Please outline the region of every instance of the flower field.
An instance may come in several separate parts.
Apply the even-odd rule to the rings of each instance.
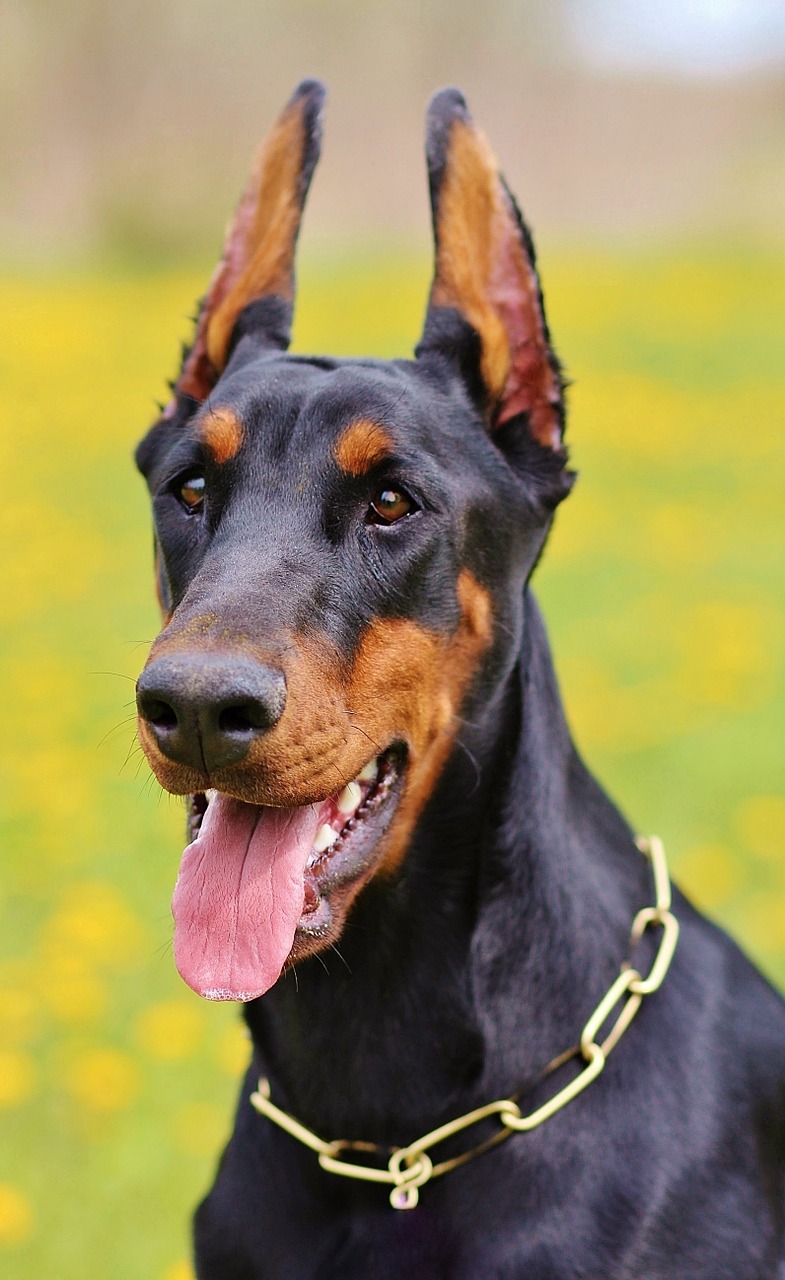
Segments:
[[[181,804],[161,794],[133,741],[133,682],[156,630],[147,499],[129,458],[133,445],[151,419],[208,270],[115,271],[0,278],[3,455],[2,734],[0,741],[0,1272],[10,1280],[188,1280],[188,1219],[225,1137],[246,1047],[235,1008],[205,1004],[183,987],[173,967],[168,906],[183,838]],[[686,248],[658,255],[553,251],[543,264],[552,330],[572,380],[569,438],[580,480],[563,510],[537,578],[570,716],[581,751],[640,829],[664,836],[677,880],[782,984],[785,973],[785,256]],[[317,259],[304,267],[295,348],[357,354],[407,354],[418,332],[428,280],[425,260],[403,254],[386,259]]]

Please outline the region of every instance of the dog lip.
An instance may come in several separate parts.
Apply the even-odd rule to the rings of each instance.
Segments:
[[[210,798],[207,792],[202,791],[189,794],[186,801],[187,813],[187,834],[189,843],[193,842],[198,835],[202,820],[208,806]]]
[[[396,744],[378,757],[379,769],[377,780],[335,840],[325,851],[311,857],[304,876],[304,910],[298,925],[298,933],[302,936],[318,937],[328,932],[332,917],[329,900],[331,894],[365,877],[373,868],[379,857],[378,845],[392,817],[403,788],[406,760],[405,749]]]
[[[327,795],[318,795],[303,802],[318,807],[332,802],[338,814],[347,818],[350,823],[376,792],[381,778],[393,769],[399,773],[406,755],[406,747],[400,743],[394,743],[370,759],[355,776]],[[212,798],[219,793],[245,803],[256,804],[244,788],[218,787],[189,793],[187,797],[187,832],[189,841],[193,841],[198,835],[202,820]],[[343,830],[335,830],[335,838],[313,852],[320,854],[333,851],[332,847],[343,834]],[[287,809],[294,807],[289,804],[276,805],[266,802],[258,807]],[[358,796],[351,794],[354,787],[361,793],[366,784],[370,784],[367,794]]]

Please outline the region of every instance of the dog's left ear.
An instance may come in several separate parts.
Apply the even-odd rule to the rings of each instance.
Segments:
[[[437,92],[428,109],[426,142],[435,244],[435,268],[424,332],[416,352],[418,358],[434,353],[458,362],[494,433],[518,418],[536,443],[561,455],[564,420],[564,398],[560,366],[550,343],[531,237],[483,134],[473,124],[463,97],[455,88]]]
[[[206,398],[224,368],[233,343],[245,333],[252,333],[264,345],[285,350],[289,343],[294,293],[294,256],[303,208],[320,149],[322,112],[327,91],[317,80],[301,81],[262,144],[251,176],[227,231],[222,256],[200,309],[193,344],[186,353],[174,392],[200,402]]]

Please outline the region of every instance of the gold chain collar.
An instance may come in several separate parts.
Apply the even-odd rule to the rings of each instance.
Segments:
[[[644,978],[628,959],[582,1029],[579,1044],[552,1061],[542,1074],[541,1079],[578,1054],[586,1064],[575,1078],[536,1110],[524,1116],[514,1098],[491,1102],[438,1127],[407,1146],[392,1151],[384,1169],[340,1158],[347,1153],[374,1154],[389,1152],[375,1143],[343,1140],[325,1141],[270,1101],[270,1083],[263,1077],[249,1100],[257,1111],[316,1153],[323,1170],[349,1178],[391,1185],[390,1202],[394,1209],[412,1209],[418,1204],[419,1188],[504,1141],[517,1132],[531,1132],[574,1099],[602,1072],[608,1057],[638,1012],[644,996],[651,995],[661,986],[673,957],[680,927],[671,910],[671,887],[663,844],[657,836],[639,838],[638,847],[652,862],[656,904],[639,910],[631,926],[631,954],[648,928],[662,928],[662,937],[648,976]],[[494,1115],[502,1126],[496,1134],[456,1157],[435,1164],[428,1153],[431,1148]],[[620,1002],[622,1007],[604,1040],[596,1042],[600,1032]]]

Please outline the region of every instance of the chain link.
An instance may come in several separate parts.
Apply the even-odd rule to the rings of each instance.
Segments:
[[[257,1111],[316,1153],[320,1166],[326,1171],[349,1178],[390,1185],[390,1203],[395,1210],[416,1208],[421,1187],[519,1132],[531,1132],[573,1100],[602,1072],[608,1057],[630,1025],[645,997],[657,991],[665,978],[678,941],[679,925],[671,910],[671,887],[663,844],[657,836],[639,838],[636,845],[651,861],[655,891],[655,905],[641,909],[632,923],[630,957],[648,929],[662,928],[662,935],[648,974],[645,979],[628,959],[582,1029],[578,1048],[553,1060],[545,1074],[579,1054],[585,1063],[578,1075],[553,1096],[529,1114],[523,1114],[514,1098],[491,1102],[438,1127],[407,1146],[390,1152],[373,1143],[336,1140],[328,1143],[271,1102],[269,1082],[263,1078],[249,1100]],[[495,1115],[503,1126],[494,1136],[453,1158],[434,1164],[428,1151],[454,1136]],[[359,1162],[364,1155],[388,1155],[386,1169]],[[598,1042],[598,1037],[618,1006],[622,1005],[605,1038]],[[359,1156],[357,1161],[346,1158],[351,1152]]]

